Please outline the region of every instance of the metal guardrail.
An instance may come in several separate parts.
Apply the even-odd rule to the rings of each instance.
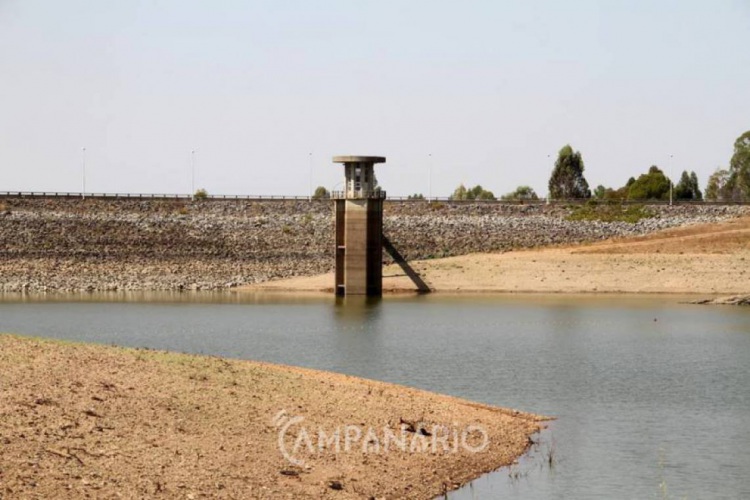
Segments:
[[[361,190],[351,193],[347,191],[332,191],[329,198],[336,199],[386,199],[386,191],[379,189],[376,190],[364,191]]]
[[[386,198],[386,191],[373,192],[373,197],[378,197],[387,201],[418,203],[431,203],[435,202],[457,204],[471,203],[488,204],[531,205],[540,205],[583,204],[593,200],[602,205],[611,204],[634,204],[669,205],[669,200],[614,200],[570,199],[548,200],[543,198],[536,200],[484,200],[480,199],[468,200],[458,200],[445,197],[416,198],[407,196],[391,196]],[[0,193],[0,198],[51,198],[84,199],[116,200],[120,199],[141,200],[191,200],[195,197],[187,194],[135,193],[105,193],[47,192],[7,191]],[[210,201],[233,200],[260,201],[325,201],[329,198],[316,198],[308,196],[288,195],[207,195],[203,200]],[[673,205],[750,205],[750,201],[708,201],[674,200]],[[333,191],[330,198],[345,197],[345,193],[341,191]]]
[[[408,197],[388,196],[387,201],[432,203],[436,202],[457,204],[466,203],[491,204],[522,205],[579,205],[594,202],[602,206],[610,204],[615,205],[625,204],[626,205],[670,205],[669,200],[638,199],[620,200],[601,200],[593,198],[585,199],[553,199],[549,200],[542,198],[535,200],[513,200],[491,199],[468,199],[462,200],[445,197],[418,198]],[[717,201],[673,200],[673,205],[750,205],[750,201]]]
[[[12,192],[0,192],[0,198],[52,198],[107,199],[142,199],[147,200],[151,199],[162,200],[190,200],[196,198],[188,194],[135,193],[91,193],[69,192]],[[207,195],[200,199],[212,200],[310,200],[311,196],[267,195]]]

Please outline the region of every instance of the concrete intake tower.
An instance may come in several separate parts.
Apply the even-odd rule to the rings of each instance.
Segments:
[[[382,295],[382,271],[383,243],[382,224],[383,203],[387,193],[378,187],[374,171],[374,164],[386,162],[385,157],[369,156],[334,156],[333,163],[344,163],[345,173],[345,187],[343,191],[332,191],[335,207],[335,231],[336,257],[335,290],[336,295],[357,295],[378,296]]]

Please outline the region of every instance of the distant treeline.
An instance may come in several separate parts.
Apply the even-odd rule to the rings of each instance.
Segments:
[[[738,137],[734,144],[734,152],[728,168],[719,168],[709,177],[704,193],[701,189],[695,172],[683,171],[678,182],[674,184],[657,165],[651,166],[648,171],[637,177],[630,177],[622,187],[606,187],[599,184],[592,192],[584,175],[584,164],[581,153],[567,144],[559,151],[554,168],[548,183],[549,197],[553,199],[593,199],[618,201],[633,200],[673,200],[716,201],[750,201],[750,130]],[[462,200],[495,200],[495,194],[478,185],[469,189],[461,183],[451,195],[451,199]],[[538,200],[539,196],[530,186],[522,185],[515,190],[500,197],[501,200],[515,201]],[[422,194],[415,194],[409,198],[423,198]]]

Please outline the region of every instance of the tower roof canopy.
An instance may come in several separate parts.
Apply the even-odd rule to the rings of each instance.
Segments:
[[[362,156],[346,155],[344,156],[333,156],[333,162],[336,163],[386,163],[386,157],[374,156]]]

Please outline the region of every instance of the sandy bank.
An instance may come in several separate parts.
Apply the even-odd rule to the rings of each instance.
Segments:
[[[699,225],[662,231],[646,236],[614,240],[586,245],[496,253],[475,254],[441,259],[416,261],[411,264],[434,291],[451,293],[464,292],[619,293],[729,294],[750,294],[750,217],[722,223]],[[317,276],[275,281],[248,287],[242,290],[287,291],[332,291],[333,273]],[[384,270],[384,289],[388,292],[409,292],[417,289],[398,267],[390,266]]]
[[[153,351],[42,341],[0,334],[0,367],[3,375],[0,390],[0,496],[54,498],[70,497],[181,498],[430,498],[513,460],[525,451],[530,435],[540,428],[540,417],[398,386],[329,373],[266,364]],[[351,450],[346,453],[342,434],[340,453],[331,444],[311,454],[303,447],[292,457],[305,463],[294,466],[280,453],[279,430],[289,423],[282,439],[285,449],[292,450],[304,427],[313,437],[320,427],[332,435],[337,428],[377,429],[376,439],[382,439],[384,427],[399,435],[402,423],[431,430],[438,424],[460,432],[472,425],[485,430],[488,444],[481,452],[472,453],[468,447],[435,448],[438,453],[412,452],[391,446],[388,453],[374,451],[372,440],[366,453],[362,451],[364,440],[353,440]],[[407,429],[407,441],[429,442],[430,438]],[[467,442],[478,447],[479,435],[474,431]]]

